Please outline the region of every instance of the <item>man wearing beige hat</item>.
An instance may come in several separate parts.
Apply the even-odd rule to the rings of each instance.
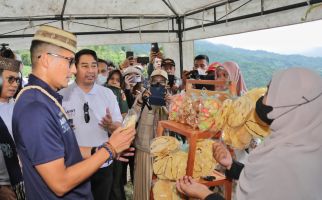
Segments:
[[[12,118],[14,103],[13,97],[17,91],[20,82],[19,73],[20,62],[16,61],[16,60],[0,57],[0,199],[15,200],[21,200],[25,199],[24,192],[23,180],[15,145],[12,135]]]
[[[74,56],[76,49],[76,38],[73,34],[51,26],[41,26],[35,34],[30,48],[32,65],[32,73],[29,77],[28,85],[23,89],[17,97],[13,115],[13,134],[16,142],[18,153],[22,162],[26,193],[27,199],[37,200],[44,199],[48,200],[65,199],[93,199],[88,178],[105,163],[115,158],[117,154],[128,148],[134,136],[135,131],[133,126],[129,128],[125,129],[120,128],[114,131],[109,141],[104,143],[98,147],[94,149],[92,157],[91,152],[92,148],[79,147],[72,129],[68,123],[68,118],[66,112],[61,106],[62,98],[57,91],[67,86],[70,78],[76,71],[74,61]]]

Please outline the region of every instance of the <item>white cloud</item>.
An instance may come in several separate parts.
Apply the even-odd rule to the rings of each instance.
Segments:
[[[206,40],[219,44],[223,44],[235,47],[254,50],[262,50],[269,51],[277,53],[286,54],[300,54],[314,48],[322,46],[322,20],[312,22],[308,22],[300,24],[281,27],[251,32],[233,35],[219,37],[208,39]]]

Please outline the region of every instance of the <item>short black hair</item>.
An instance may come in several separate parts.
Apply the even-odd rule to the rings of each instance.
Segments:
[[[108,62],[106,60],[99,58],[98,57],[98,62],[105,63],[107,66],[108,64]]]
[[[209,65],[209,57],[206,55],[204,55],[200,54],[202,55],[197,55],[194,59],[194,61],[199,60],[206,60]]]
[[[33,40],[30,47],[30,56],[32,64],[32,66],[34,66],[38,57],[38,55],[36,55],[41,46],[45,45],[49,45],[49,43],[44,42],[36,40]]]
[[[39,57],[39,53],[41,53],[45,50],[49,48],[52,49],[63,49],[65,48],[54,45],[50,43],[45,42],[36,40],[33,40],[30,47],[30,55],[32,64],[32,68],[36,63],[36,61],[37,61]]]
[[[79,51],[75,54],[75,61],[76,65],[77,65],[79,61],[81,56],[84,55],[89,55],[94,56],[92,57],[96,60],[94,61],[98,61],[98,58],[96,52],[92,50],[88,49],[83,49]]]

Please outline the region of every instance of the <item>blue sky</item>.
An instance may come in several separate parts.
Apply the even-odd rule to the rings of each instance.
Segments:
[[[322,20],[317,20],[319,21],[308,22],[300,24],[269,29],[257,31],[214,38],[208,39],[207,40],[217,44],[223,44],[228,45],[234,47],[247,49],[254,50],[263,50],[283,54],[304,54],[316,48],[322,48]]]

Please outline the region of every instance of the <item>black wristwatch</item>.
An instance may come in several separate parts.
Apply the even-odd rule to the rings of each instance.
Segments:
[[[93,155],[96,151],[97,147],[92,147],[91,150],[91,155]]]

